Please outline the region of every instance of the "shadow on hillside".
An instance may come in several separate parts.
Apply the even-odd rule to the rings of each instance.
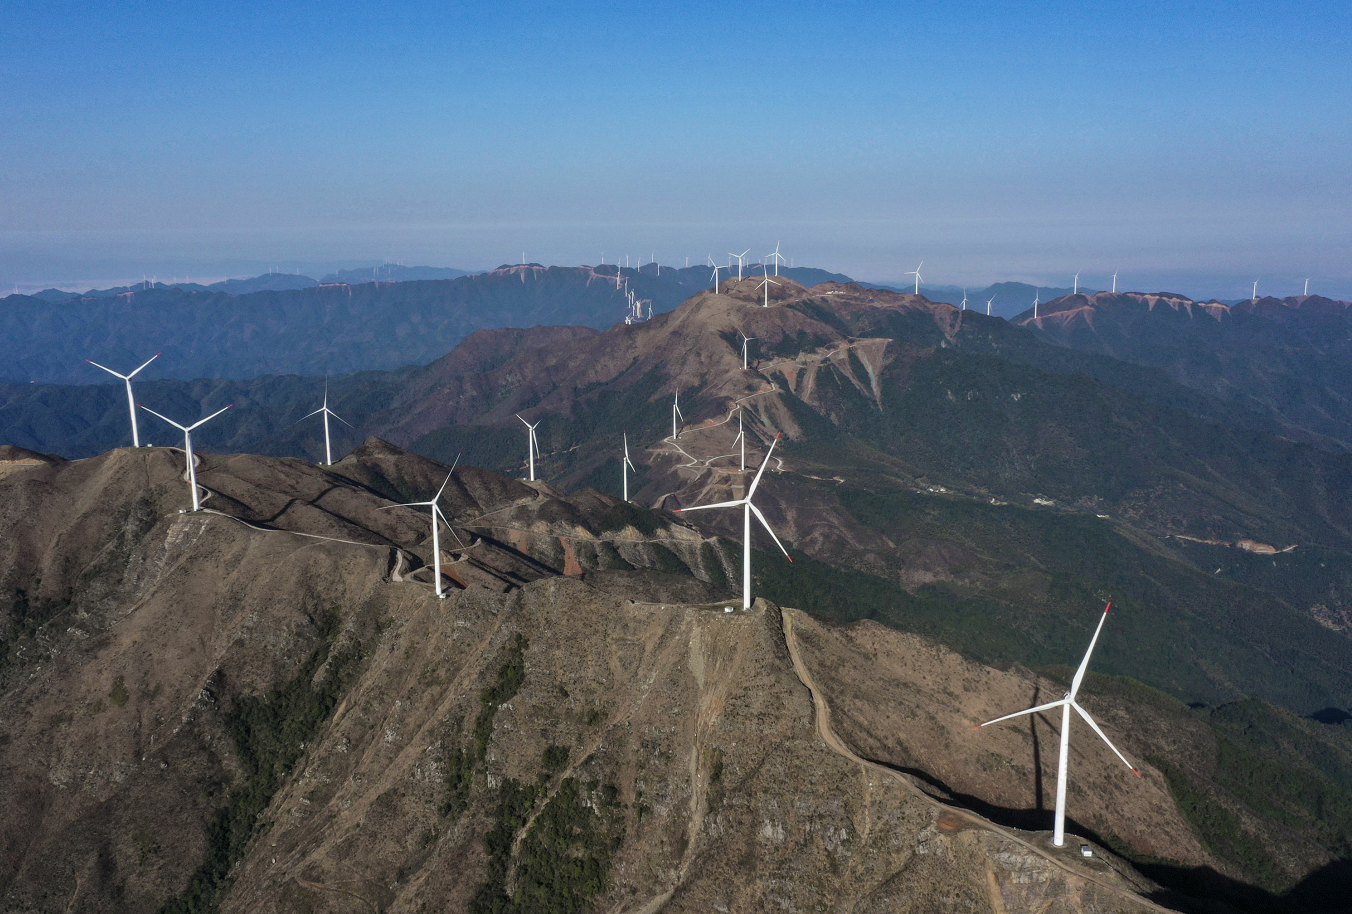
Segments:
[[[1352,895],[1352,860],[1339,860],[1310,874],[1288,892],[1279,895],[1224,875],[1209,867],[1190,867],[1158,860],[1129,856],[1119,838],[1105,836],[1067,816],[1066,835],[1084,838],[1099,846],[1112,850],[1161,888],[1147,896],[1159,905],[1199,914],[1346,914]],[[998,806],[971,795],[953,791],[939,779],[920,769],[898,766],[875,758],[868,761],[912,778],[935,799],[971,811],[1000,826],[1022,831],[1049,832],[1053,823],[1053,811],[1039,809],[1023,809]]]

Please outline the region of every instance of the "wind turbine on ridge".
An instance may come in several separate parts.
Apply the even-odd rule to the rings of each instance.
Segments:
[[[384,506],[379,510],[384,510],[396,507],[430,507],[432,516],[432,531],[434,567],[434,582],[435,592],[438,599],[445,599],[447,595],[442,591],[441,554],[439,544],[439,531],[438,518],[445,522],[458,541],[458,536],[440,508],[438,502],[440,497],[453,475],[455,467],[454,463],[450,472],[435,497],[428,501]],[[459,455],[455,460],[458,464]]]
[[[729,257],[736,257],[738,261],[738,277],[739,281],[743,278],[742,271],[745,256],[748,254],[750,249],[749,248],[740,254],[736,254],[729,252]]]
[[[743,339],[742,349],[743,361],[743,368],[745,371],[748,367],[748,343],[753,340],[758,339],[749,337],[743,331],[739,329],[739,335],[741,335]]]
[[[1038,310],[1040,295],[1040,288],[1037,288],[1035,294],[1035,300],[1033,304],[1034,314],[1034,319],[1038,319]]]
[[[714,285],[712,291],[716,293],[718,290],[718,275],[720,267],[716,264],[713,264],[713,273],[712,278]],[[711,257],[710,259],[712,263]]]
[[[992,724],[1058,707],[1062,708],[1062,714],[1053,843],[1057,847],[1064,846],[1064,829],[1071,708],[1075,710],[1093,730],[1138,778],[1142,775],[1111,742],[1090,715],[1075,700],[1086,672],[1093,649],[1111,607],[1110,602],[1105,608],[1085,655],[1073,678],[1070,689],[1060,700],[1003,716],[973,727],[979,729]]]
[[[325,440],[326,466],[332,466],[329,423],[327,419],[331,416],[355,429],[356,428],[329,409],[327,404],[328,381],[326,377],[325,390],[323,404],[320,408],[305,416],[299,421],[303,421],[317,414],[323,414]]]
[[[775,276],[779,275],[778,270],[781,263],[786,261],[779,252],[779,248],[781,242],[777,241],[775,250],[765,257],[770,258],[774,259],[775,271]]]
[[[189,426],[184,426],[142,405],[137,404],[143,409],[183,431],[185,436],[185,450],[188,480],[191,489],[192,501],[192,512],[200,511],[200,505],[191,437],[191,431],[204,424],[229,409],[233,404],[227,406]]]
[[[1073,294],[1078,294],[1078,278],[1080,274],[1076,273],[1074,276],[1073,289]]]
[[[920,269],[923,265],[923,260],[918,266],[916,270],[907,272],[903,275],[915,275],[915,294],[919,296],[919,285],[921,280]]]
[[[534,425],[528,422],[517,413],[516,417],[525,424],[528,430],[529,481],[535,481],[535,461],[538,450],[537,440],[535,430],[541,420],[538,420]]]
[[[140,448],[138,427],[135,410],[136,405],[132,392],[131,379],[163,353],[158,353],[135,370],[125,375],[119,373],[99,364],[87,359],[85,361],[119,378],[124,380],[125,384],[129,407],[133,437],[133,447]]]
[[[679,389],[674,394],[672,418],[673,428],[672,440],[679,440],[678,416],[682,423],[684,418],[679,409]]]
[[[965,311],[967,304],[967,291],[964,286],[963,291],[964,295],[961,304],[960,310]]]
[[[1306,278],[1304,282],[1304,289],[1303,296],[1309,296],[1308,290],[1308,286],[1310,279]]]
[[[993,301],[995,296],[993,296],[987,303],[987,316],[991,316],[992,310]]]
[[[1115,269],[1115,271],[1112,275],[1112,291],[1115,295],[1118,273]]]
[[[746,495],[741,499],[707,505],[675,509],[680,513],[698,510],[733,507],[743,507],[743,610],[750,609],[752,576],[751,571],[751,518],[753,513],[770,534],[787,559],[792,563],[792,559],[761,512],[752,502],[752,498],[782,433],[777,433]]]
[[[781,285],[781,284],[769,278],[768,273],[765,269],[764,265],[762,265],[765,276],[763,281],[758,288],[764,288],[765,292],[765,295],[763,307],[768,308],[769,285],[773,284],[777,286]]]
[[[1258,282],[1257,278],[1253,283],[1253,290],[1252,297],[1251,301],[1256,302],[1256,289]]]

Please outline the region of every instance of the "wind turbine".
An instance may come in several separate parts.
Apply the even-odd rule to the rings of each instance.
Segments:
[[[736,257],[738,261],[738,276],[739,282],[742,278],[742,270],[744,258],[750,249],[749,248],[740,254],[736,254],[729,252],[729,257]]]
[[[679,439],[679,432],[677,422],[678,418],[683,422],[684,418],[679,409],[679,391],[677,390],[674,397],[672,418],[673,426],[673,431],[672,440]]]
[[[967,299],[967,294],[965,286],[962,292],[964,292],[964,296],[962,301],[960,310],[966,311]]]
[[[637,472],[636,467],[633,465],[629,455],[627,443],[627,431],[624,435],[624,442],[623,455],[621,460],[623,481],[623,500],[627,503],[629,500],[627,474],[631,469]]]
[[[744,409],[738,405],[739,431],[734,443],[740,443],[740,470],[745,473],[745,438],[743,424],[743,417]]]
[[[1303,295],[1308,296],[1308,290],[1309,278],[1306,278],[1304,284],[1304,290]]]
[[[535,481],[535,459],[538,452],[538,445],[535,430],[541,420],[537,420],[536,424],[531,424],[517,414],[516,417],[522,421],[528,429],[529,481]]]
[[[129,374],[124,375],[86,359],[88,363],[124,380],[125,384],[129,407],[133,437],[133,447],[139,447],[139,434],[135,410],[136,406],[132,392],[131,379],[157,358],[161,353],[157,354]]]
[[[780,264],[786,260],[779,252],[780,243],[778,240],[774,251],[766,255],[767,258],[772,258],[776,269],[775,276],[779,275],[778,271]]]
[[[430,507],[432,516],[432,530],[434,569],[434,583],[437,599],[445,599],[446,595],[442,591],[441,556],[439,544],[439,531],[438,518],[445,522],[455,536],[455,533],[449,521],[439,507],[438,501],[446,486],[454,474],[454,464],[446,479],[434,498],[428,501],[384,506],[379,510],[389,509],[396,507]]]
[[[712,291],[717,292],[718,288],[718,274],[720,267],[714,263],[712,279],[714,284]]]
[[[915,294],[919,296],[919,284],[921,280],[920,269],[923,265],[923,260],[914,271],[908,271],[905,275],[913,275],[916,277],[915,284]]]
[[[1075,700],[1086,672],[1093,649],[1111,607],[1111,602],[1105,608],[1086,653],[1072,681],[1070,689],[1060,700],[1008,715],[977,725],[976,729],[1024,715],[1037,713],[1057,707],[1062,707],[1062,715],[1053,844],[1058,847],[1064,846],[1064,827],[1069,745],[1070,714],[1072,707],[1138,778],[1142,775],[1111,742],[1092,718]]]
[[[1079,273],[1076,273],[1074,277],[1073,288],[1073,294],[1078,294],[1078,281]]]
[[[1252,301],[1256,302],[1256,289],[1258,282],[1257,278],[1253,283],[1253,288]]]
[[[1038,308],[1040,296],[1040,288],[1038,288],[1035,293],[1035,300],[1033,304],[1034,312],[1034,319],[1038,319]]]
[[[747,337],[743,331],[739,330],[739,333],[743,339],[742,353],[743,357],[743,368],[745,371],[748,367],[748,343],[756,338]]]
[[[777,433],[773,442],[745,497],[737,500],[687,508],[677,508],[676,512],[685,512],[715,508],[742,507],[744,516],[743,531],[743,609],[749,609],[751,605],[751,549],[752,545],[751,532],[751,518],[753,513],[770,534],[789,562],[793,561],[763,515],[751,500],[770,459],[781,433]]]
[[[987,305],[987,316],[991,316],[992,310],[992,306],[995,295],[992,299],[988,300]]]
[[[326,455],[326,466],[332,466],[329,424],[328,420],[330,416],[354,428],[350,423],[343,419],[327,407],[327,398],[328,382],[326,378],[324,398],[322,407],[303,417],[301,421],[317,414],[323,414]]]
[[[187,471],[192,497],[192,508],[194,512],[200,510],[200,505],[191,437],[191,431],[204,424],[229,409],[234,405],[232,404],[189,426],[184,426],[142,405],[140,407],[183,431],[185,435],[185,448]]]
[[[1116,286],[1118,273],[1116,270],[1112,276],[1112,291],[1115,295],[1116,291]]]
[[[763,281],[758,288],[763,287],[765,290],[765,297],[763,307],[768,307],[769,285],[773,284],[777,286],[781,285],[781,284],[769,278],[768,271],[765,271],[764,265],[762,265],[765,276]]]

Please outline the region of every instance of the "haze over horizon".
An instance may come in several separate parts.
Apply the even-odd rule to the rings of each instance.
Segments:
[[[1082,3],[887,6],[865,3],[787,10],[771,5],[663,4],[628,18],[598,4],[427,9],[417,5],[297,4],[283,11],[255,3],[208,11],[150,2],[129,9],[50,4],[13,10],[0,45],[0,155],[0,289],[97,286],[151,275],[209,280],[296,265],[389,261],[482,270],[521,259],[560,265],[651,257],[675,266],[749,246],[757,258],[779,241],[796,262],[896,285],[923,259],[925,284],[976,286],[1003,279],[1067,287],[1074,273],[1100,289],[1120,269],[1124,288],[1238,299],[1260,278],[1259,294],[1298,295],[1306,276],[1319,294],[1352,298],[1350,159],[1352,80],[1346,69],[1352,14],[1338,5],[1141,3],[1124,12]]]

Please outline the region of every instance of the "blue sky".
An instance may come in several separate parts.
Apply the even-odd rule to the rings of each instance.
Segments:
[[[896,279],[923,258],[927,282],[975,284],[1005,278],[1064,285],[1078,269],[1091,284],[1119,267],[1134,287],[1238,296],[1256,276],[1277,295],[1309,275],[1314,289],[1352,297],[1352,7],[1341,3],[1067,3],[571,4],[231,3],[38,3],[6,3],[0,62],[0,286],[176,274],[237,275],[257,266],[382,259],[477,269],[519,259],[572,264],[656,253],[664,263],[782,242],[796,260],[878,280]]]

